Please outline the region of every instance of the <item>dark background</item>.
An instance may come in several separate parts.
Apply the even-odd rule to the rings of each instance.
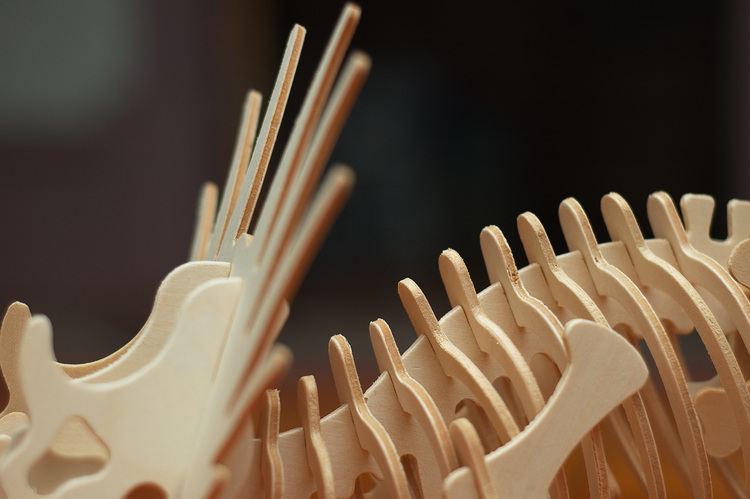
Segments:
[[[478,243],[481,227],[493,223],[504,231],[521,266],[526,264],[514,224],[517,214],[533,210],[547,227],[558,254],[566,251],[555,213],[560,200],[575,195],[589,213],[600,240],[607,240],[598,210],[600,196],[614,189],[628,198],[648,234],[644,207],[648,193],[666,189],[676,200],[685,192],[710,193],[722,207],[732,197],[750,198],[748,173],[750,124],[748,59],[750,12],[740,1],[667,2],[663,1],[402,2],[362,1],[363,17],[352,46],[371,54],[374,68],[332,159],[350,164],[358,174],[356,190],[303,285],[282,338],[298,354],[295,375],[311,372],[327,377],[327,337],[340,332],[349,338],[368,385],[374,363],[367,334],[368,321],[383,317],[391,324],[403,351],[415,336],[396,296],[396,282],[409,275],[421,285],[440,317],[449,307],[440,283],[436,259],[444,248],[453,247],[465,257],[479,290],[487,285]],[[306,26],[308,34],[280,141],[281,145],[343,3],[336,1],[117,1],[0,2],[0,306],[18,299],[52,318],[59,360],[77,363],[102,357],[133,337],[146,318],[160,279],[187,258],[197,195],[202,181],[224,183],[244,93],[252,86],[269,97],[285,41],[294,21]],[[719,236],[726,218],[720,213]]]

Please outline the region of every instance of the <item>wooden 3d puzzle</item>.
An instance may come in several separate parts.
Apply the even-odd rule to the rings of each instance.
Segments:
[[[745,345],[750,345],[750,202],[734,201],[729,204],[729,238],[718,242],[709,236],[714,199],[703,195],[683,195],[680,214],[669,195],[657,191],[648,200],[648,221],[655,238],[645,239],[627,201],[613,192],[602,197],[601,207],[611,242],[597,242],[585,213],[574,198],[563,200],[558,213],[568,252],[554,250],[540,221],[530,212],[519,215],[517,229],[530,264],[519,270],[502,231],[493,225],[481,231],[481,247],[491,286],[477,291],[459,253],[448,249],[439,256],[439,270],[453,309],[439,319],[418,284],[407,278],[398,284],[399,295],[417,334],[412,344],[400,351],[385,320],[370,323],[371,340],[381,375],[370,387],[361,387],[349,344],[342,335],[330,338],[329,357],[341,406],[328,415],[320,413],[316,380],[308,375],[297,384],[300,427],[279,433],[280,401],[274,386],[291,362],[291,351],[276,341],[304,273],[352,187],[355,176],[347,166],[326,167],[338,135],[369,71],[370,59],[362,53],[346,54],[360,14],[358,6],[346,5],[332,35],[296,120],[264,202],[257,203],[300,54],[304,28],[293,27],[265,113],[258,92],[248,92],[232,165],[220,197],[216,185],[207,184],[200,199],[190,261],[174,269],[160,285],[148,320],[133,340],[108,357],[79,366],[57,363],[52,347],[53,324],[19,302],[7,309],[0,333],[0,365],[11,399],[0,415],[0,492],[8,498],[306,498],[389,497],[508,498],[575,497],[566,460],[576,452],[590,498],[619,497],[622,473],[634,477],[642,497],[661,498],[682,490],[694,497],[746,497],[750,486],[750,358]],[[676,338],[696,334],[709,354],[718,376],[708,381],[691,381]],[[655,365],[651,375],[636,345],[646,344]]]

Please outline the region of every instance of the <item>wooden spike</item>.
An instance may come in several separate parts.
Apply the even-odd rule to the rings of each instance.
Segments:
[[[217,212],[211,226],[212,231],[206,253],[212,259],[216,258],[219,245],[225,235],[231,214],[238,209],[237,203],[247,172],[249,159],[252,152],[260,115],[262,97],[258,91],[250,90],[246,96],[234,152]],[[258,185],[251,185],[250,189],[251,193],[259,190],[264,177],[257,168],[253,178],[248,181],[252,184],[254,182]]]
[[[202,188],[198,203],[196,219],[189,257],[189,261],[194,261],[205,260],[207,256],[211,233],[216,213],[216,209],[218,194],[218,187],[213,182],[206,182]]]
[[[320,422],[320,413],[317,386],[313,376],[301,377],[298,384],[298,411],[305,437],[308,464],[313,475],[317,492],[319,498],[332,499],[336,497],[333,482],[334,471],[332,469],[325,442],[321,435]]]
[[[247,231],[260,187],[269,163],[286,105],[299,58],[305,34],[305,29],[297,24],[291,31],[281,66],[258,137],[257,144],[253,150],[248,169],[254,174],[245,176],[235,202],[236,206],[244,208],[233,210],[225,227],[214,226],[214,232],[224,235],[212,237],[212,243],[209,247],[209,256],[215,251],[218,260],[229,261],[235,239]]]
[[[411,279],[404,279],[399,284],[398,292],[403,305],[417,333],[427,337],[445,373],[458,380],[467,387],[490,418],[497,433],[502,442],[507,442],[518,434],[519,430],[507,406],[494,389],[489,381],[469,358],[460,350],[455,347],[442,331],[434,313],[419,287]]]

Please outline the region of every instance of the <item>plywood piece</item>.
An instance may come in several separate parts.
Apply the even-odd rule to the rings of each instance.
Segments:
[[[56,433],[70,417],[81,417],[110,451],[110,458],[106,467],[96,475],[66,482],[45,497],[83,497],[122,496],[140,483],[151,482],[158,484],[172,495],[178,492],[187,463],[183,437],[195,432],[211,385],[210,380],[241,289],[239,280],[225,279],[208,282],[196,289],[187,301],[175,334],[157,360],[125,379],[110,383],[83,383],[72,380],[54,360],[51,343],[51,325],[45,317],[31,318],[19,355],[21,379],[27,399],[31,424],[24,438],[6,454],[0,466],[0,476],[6,492],[12,497],[38,497],[28,480],[34,465],[50,446]],[[204,334],[209,329],[215,334]],[[112,418],[113,410],[119,417]]]
[[[610,233],[614,239],[622,240],[627,247],[640,278],[645,285],[658,288],[672,296],[683,308],[690,317],[712,360],[722,384],[728,392],[731,402],[731,413],[734,417],[735,427],[742,429],[737,445],[741,443],[746,452],[750,452],[750,395],[740,368],[727,339],[709,308],[688,280],[675,268],[653,254],[647,246],[630,207],[620,195],[610,194],[602,199],[602,211]],[[717,446],[709,436],[716,433],[707,430],[704,419],[707,449],[712,456],[719,456]],[[745,463],[750,464],[750,455],[745,454]],[[750,469],[746,468],[746,472],[750,477]]]
[[[645,340],[652,354],[666,391],[678,429],[687,461],[691,471],[692,491],[695,497],[711,497],[712,493],[708,460],[703,439],[696,412],[689,394],[685,377],[679,364],[671,342],[658,318],[647,300],[634,283],[617,268],[607,263],[600,252],[587,218],[579,204],[573,198],[567,198],[560,206],[560,220],[566,240],[571,251],[580,251],[588,267],[599,294],[611,297],[621,303],[631,314],[638,330]]]
[[[486,456],[485,461],[494,487],[501,497],[516,498],[539,498],[546,497],[548,487],[557,471],[569,453],[585,434],[623,400],[641,387],[648,376],[648,371],[639,354],[623,339],[600,325],[577,319],[566,325],[565,341],[568,346],[570,362],[557,389],[539,416],[527,426],[516,439]],[[473,485],[472,473],[463,467],[450,475],[445,482],[445,496],[459,498],[478,497]],[[591,393],[601,394],[591,398]]]
[[[724,268],[728,270],[728,260],[732,250],[741,242],[750,238],[750,202],[736,199],[730,200],[727,206],[727,237],[723,240],[718,240],[711,237],[711,229],[715,203],[713,197],[701,194],[684,194],[680,201],[681,209],[685,224],[685,231],[689,242],[694,249],[712,258]]]
[[[519,216],[517,220],[519,233],[530,264],[520,272],[521,279],[527,280],[536,265],[541,270],[551,294],[558,304],[571,312],[577,317],[597,322],[603,326],[609,327],[608,319],[593,298],[598,296],[590,279],[585,282],[590,283],[591,292],[586,292],[563,268],[540,221],[534,214],[528,212]],[[627,431],[620,420],[615,419],[612,424],[617,442],[622,449],[631,449],[634,445],[637,449],[640,463],[633,452],[624,453],[625,459],[644,491],[648,491],[649,497],[664,497],[666,493],[663,476],[653,433],[646,408],[640,393],[636,393],[623,403],[635,442],[631,441]]]

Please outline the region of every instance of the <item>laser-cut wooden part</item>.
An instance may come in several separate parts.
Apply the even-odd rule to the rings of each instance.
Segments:
[[[684,194],[680,200],[680,204],[688,240],[694,249],[712,258],[724,268],[728,270],[728,260],[732,250],[736,245],[750,237],[750,202],[734,199],[729,201],[727,208],[727,237],[723,241],[711,238],[711,227],[715,204],[713,197],[699,194]]]
[[[746,345],[750,343],[750,302],[739,285],[722,266],[713,259],[696,250],[691,246],[671,198],[665,192],[657,192],[648,197],[648,216],[654,235],[668,240],[676,257],[681,273],[701,292],[706,291],[715,298],[711,304],[722,308],[730,317]]]
[[[278,447],[278,441],[280,418],[280,400],[278,390],[266,390],[260,414],[259,429],[260,438],[263,444],[263,450],[261,460],[261,466],[264,483],[265,497],[269,499],[282,499],[284,492],[283,467]]]
[[[290,192],[297,178],[305,178],[315,175],[316,162],[306,158],[312,149],[320,152],[315,156],[322,156],[326,148],[321,145],[321,135],[316,131],[316,127],[325,130],[328,126],[323,122],[332,121],[330,112],[322,121],[321,117],[335,79],[360,17],[360,8],[356,5],[349,3],[344,7],[317,69],[291,133],[288,144],[283,153],[276,176],[284,180],[272,185],[257,227],[257,233],[264,234],[277,224],[281,213],[281,200],[290,197]],[[260,254],[261,258],[266,250],[262,249]]]
[[[449,340],[442,331],[441,327],[430,306],[421,290],[411,279],[405,279],[399,282],[398,292],[403,305],[418,335],[426,337],[432,347],[445,374],[460,381],[472,394],[489,417],[498,436],[502,442],[507,442],[518,434],[519,430],[507,406],[494,389],[489,381],[470,359]]]
[[[364,395],[361,388],[349,345],[343,336],[337,335],[332,337],[329,343],[329,357],[336,387],[340,401],[348,406],[352,417],[359,441],[363,449],[372,454],[384,476],[391,497],[409,497],[409,486],[397,452],[392,440],[381,424],[372,414],[365,401]]]
[[[235,410],[231,419],[237,422],[233,431],[226,440],[216,459],[217,465],[216,471],[221,473],[221,482],[216,482],[217,487],[211,497],[216,499],[223,498],[247,497],[254,486],[250,481],[252,475],[251,471],[256,467],[255,455],[253,447],[255,432],[253,416],[260,411],[263,393],[271,386],[276,386],[288,371],[292,361],[292,354],[287,346],[276,343],[262,364],[244,386],[238,397],[242,402]],[[279,320],[281,325],[285,320],[288,311],[284,310]]]
[[[0,365],[5,384],[8,390],[9,398],[7,404],[0,413],[0,423],[6,415],[16,412],[28,413],[28,407],[21,383],[20,376],[18,354],[23,338],[23,334],[31,317],[29,309],[26,305],[20,302],[15,302],[10,305],[5,314],[0,329]]]
[[[458,466],[455,453],[447,427],[434,400],[421,384],[411,377],[405,368],[390,329],[385,321],[378,320],[370,324],[370,337],[380,371],[388,373],[402,410],[416,419],[430,442],[431,447],[440,468],[440,472],[443,478]]]
[[[480,240],[484,259],[491,282],[500,282],[505,292],[517,323],[538,335],[548,348],[545,354],[554,360],[559,370],[563,371],[568,361],[562,340],[563,326],[555,315],[540,301],[529,294],[520,278],[512,253],[502,232],[496,226],[488,226],[481,231]],[[610,497],[609,476],[601,434],[596,430],[583,438],[582,447],[591,497]],[[558,373],[554,373],[554,382],[548,384],[554,388],[558,379]],[[552,375],[547,370],[544,375]],[[538,379],[541,373],[537,373]]]
[[[532,420],[543,407],[544,401],[539,385],[529,366],[510,338],[484,313],[467,270],[460,256],[454,250],[446,250],[440,255],[439,266],[445,287],[452,305],[462,309],[480,349],[494,358],[502,368],[505,374],[510,380],[521,402],[527,420]],[[557,497],[568,497],[568,489],[564,472],[561,470],[553,485],[552,496]]]
[[[470,470],[473,476],[474,484],[479,499],[494,499],[499,497],[495,490],[485,462],[485,455],[477,431],[471,423],[466,418],[459,418],[451,423],[450,429],[451,435],[459,454],[462,464]]]
[[[696,290],[678,270],[657,257],[648,248],[630,207],[620,195],[610,194],[602,198],[602,211],[611,236],[624,242],[631,256],[639,277],[644,284],[658,288],[672,296],[683,308],[690,317],[711,358],[720,379],[730,398],[731,412],[734,416],[735,426],[742,429],[734,449],[741,444],[744,452],[744,460],[746,464],[746,476],[750,477],[750,433],[750,395],[740,368],[724,333],[708,307]],[[706,448],[712,456],[722,456],[711,437],[715,432],[705,431]],[[705,430],[707,421],[703,421]]]
[[[48,497],[121,497],[140,483],[156,483],[172,496],[178,493],[187,458],[182,443],[186,435],[192,434],[198,424],[225,332],[228,328],[240,289],[239,280],[215,280],[200,286],[187,300],[175,335],[158,358],[143,369],[129,377],[114,383],[82,383],[71,380],[55,362],[51,346],[51,326],[45,317],[32,318],[20,349],[19,365],[23,387],[26,394],[31,424],[25,436],[4,455],[0,468],[3,486],[10,497],[38,497],[35,489],[52,487],[44,479],[55,475],[37,467],[46,465],[43,457],[58,432],[70,417],[81,417],[110,451],[110,457],[106,467],[94,475],[68,480],[44,494]],[[33,476],[41,480],[38,484],[28,483]],[[118,418],[112,418],[112,410],[117,410]]]
[[[298,25],[293,28],[289,38],[281,66],[257,140],[257,145],[253,150],[248,169],[253,175],[246,175],[236,199],[236,205],[243,209],[233,209],[225,226],[215,226],[213,231],[219,235],[212,235],[208,250],[209,258],[216,253],[217,259],[227,261],[236,238],[247,231],[261,185],[267,169],[284,112],[299,58],[305,33],[305,29]],[[238,175],[245,165],[240,165]]]
[[[684,374],[675,354],[673,346],[664,329],[649,303],[634,283],[617,268],[607,263],[600,252],[587,218],[579,204],[571,198],[567,198],[560,206],[560,219],[564,235],[571,251],[581,251],[599,293],[614,298],[630,311],[653,356],[675,418],[685,454],[691,472],[692,490],[695,497],[712,497],[711,480],[705,446],[693,403],[690,398]]]
[[[243,185],[249,182],[249,197],[245,203],[253,206],[263,182],[265,170],[260,166],[254,169],[253,176],[246,181],[246,176],[260,117],[261,102],[262,98],[259,92],[251,90],[246,96],[235,146],[218,211],[211,220],[210,232],[202,259],[216,259],[219,242],[225,235],[231,214],[238,209],[237,202]],[[285,96],[281,96],[282,102],[272,103],[272,107],[279,106],[283,109],[286,103]],[[252,211],[252,207],[244,206],[243,211]],[[294,72],[291,67],[289,71]]]
[[[730,255],[728,262],[728,269],[733,277],[741,284],[746,287],[750,287],[750,239],[742,242],[735,246]]]
[[[205,260],[207,257],[209,241],[216,213],[216,209],[218,200],[218,186],[212,182],[207,182],[202,187],[197,208],[196,218],[189,257],[189,261]]]
[[[559,305],[581,318],[593,321],[605,327],[609,327],[607,320],[597,305],[586,291],[563,270],[553,249],[542,224],[534,214],[527,212],[517,218],[518,230],[530,264],[520,272],[522,278],[530,275],[535,265],[540,269],[552,295]],[[658,453],[645,404],[639,392],[630,397],[623,404],[635,442],[632,443],[623,423],[614,415],[611,427],[622,454],[644,492],[648,491],[649,497],[666,497],[666,491]]]
[[[523,406],[527,419],[532,420],[544,405],[544,399],[536,379],[528,365],[514,343],[510,339],[484,312],[480,304],[472,281],[465,265],[458,253],[451,249],[443,251],[439,259],[439,265],[441,276],[452,306],[462,308],[470,325],[475,338],[481,350],[495,358],[514,386]]]
[[[564,339],[568,348],[570,362],[555,392],[540,415],[526,427],[516,439],[486,456],[485,461],[493,484],[500,497],[517,498],[545,498],[548,486],[567,455],[584,435],[616,406],[642,386],[649,374],[639,354],[622,338],[600,325],[582,320],[575,320],[567,324]],[[444,483],[446,497],[477,497],[470,471],[461,468],[449,476]],[[591,393],[601,394],[591,398]]]
[[[334,474],[320,427],[320,417],[317,386],[312,375],[300,378],[298,385],[298,410],[304,433],[307,459],[307,463],[313,475],[316,491],[319,498],[331,499],[335,498],[335,489],[333,481]]]
[[[243,280],[261,288],[267,282],[263,293],[247,284],[242,293],[259,300],[256,314],[248,317],[248,307],[238,306],[215,380],[216,389],[212,390],[207,404],[211,409],[204,421],[199,442],[196,449],[219,449],[236,424],[240,415],[234,408],[244,406],[241,388],[270,348],[283,325],[284,308],[290,289],[295,289],[319,244],[350,190],[353,180],[351,173],[347,169],[334,168],[324,181],[296,238],[293,246],[285,252],[278,268],[268,280],[262,278],[254,280],[252,274]],[[204,470],[199,474],[189,474],[188,483],[206,485],[209,480],[213,451],[199,454],[196,450],[196,460],[192,466]],[[189,491],[196,490],[197,485],[185,485]],[[196,493],[196,497],[203,497],[204,492]]]

